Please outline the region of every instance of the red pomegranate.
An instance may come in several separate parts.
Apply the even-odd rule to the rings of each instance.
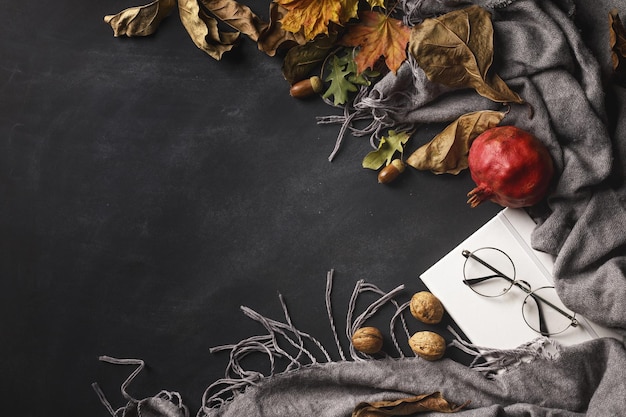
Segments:
[[[531,206],[542,200],[547,193],[554,173],[553,161],[547,148],[534,136],[528,132],[513,126],[500,126],[487,130],[475,138],[469,150],[468,163],[471,176],[477,186],[468,193],[468,203],[474,208],[486,200],[490,200],[504,207],[517,208]]]

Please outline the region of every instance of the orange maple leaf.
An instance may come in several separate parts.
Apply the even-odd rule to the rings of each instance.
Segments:
[[[399,20],[390,17],[383,13],[372,11],[359,12],[360,22],[350,27],[342,39],[342,43],[348,46],[361,47],[355,59],[357,66],[357,71],[361,73],[368,68],[373,68],[376,62],[381,56],[385,56],[385,62],[388,68],[395,73],[407,56],[406,48],[412,31]]]

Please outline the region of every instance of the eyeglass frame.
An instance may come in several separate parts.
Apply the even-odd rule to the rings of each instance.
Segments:
[[[467,260],[471,258],[495,273],[495,275],[473,278],[468,280],[465,276],[465,266],[464,269],[464,276],[463,283],[469,287],[472,291],[481,296],[486,297],[497,297],[506,294],[514,286],[520,289],[527,294],[526,298],[531,297],[535,300],[538,309],[540,334],[544,336],[549,336],[559,334],[565,331],[570,327],[577,327],[579,323],[575,316],[571,315],[556,305],[535,293],[535,291],[545,288],[555,288],[551,286],[540,287],[533,291],[531,286],[527,281],[511,278],[473,253],[481,249],[491,249],[499,251],[507,257],[511,262],[515,275],[515,264],[508,254],[500,249],[493,247],[482,247],[473,252],[463,248],[462,254]],[[563,316],[570,320],[570,325],[561,331],[556,333],[550,333],[547,329],[540,303],[542,302],[550,307]],[[473,284],[497,277],[502,278],[508,281],[511,285],[502,293],[497,295],[491,296],[480,293],[473,288]],[[522,313],[525,322],[532,330],[537,331],[528,322]]]

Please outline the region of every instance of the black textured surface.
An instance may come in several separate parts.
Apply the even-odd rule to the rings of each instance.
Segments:
[[[1,394],[4,410],[20,416],[62,415],[107,416],[89,384],[98,381],[114,406],[123,404],[118,388],[131,369],[98,362],[98,355],[144,359],[148,366],[131,387],[131,395],[142,399],[164,389],[179,391],[193,413],[199,406],[203,390],[223,373],[227,355],[209,354],[209,347],[232,342],[265,330],[239,312],[242,304],[270,317],[283,319],[277,293],[284,295],[295,325],[333,348],[323,300],[327,270],[336,269],[333,299],[341,333],[346,305],[355,282],[363,278],[387,291],[406,283],[406,298],[423,287],[417,276],[499,210],[493,203],[472,210],[465,204],[465,195],[473,186],[468,174],[438,176],[410,169],[392,186],[378,185],[375,173],[359,166],[369,147],[367,139],[348,136],[334,163],[328,161],[339,126],[317,126],[315,116],[341,113],[318,99],[299,101],[289,96],[279,57],[267,57],[248,39],[217,63],[194,46],[175,13],[163,22],[156,35],[146,38],[114,38],[103,16],[138,4],[126,1],[91,2],[64,0],[52,3],[4,1],[0,29],[0,305]],[[416,133],[409,150],[430,139],[440,127],[425,127]],[[266,2],[249,3],[257,14],[267,18]],[[412,322],[412,329],[438,329]]]

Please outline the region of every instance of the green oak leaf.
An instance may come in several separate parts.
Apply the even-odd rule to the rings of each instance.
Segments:
[[[347,65],[346,69],[351,73],[347,77],[348,80],[354,84],[359,85],[367,86],[371,85],[370,79],[378,77],[380,74],[379,72],[372,70],[368,68],[361,73],[358,73],[357,65],[355,59],[350,59],[347,61]]]
[[[379,143],[377,150],[368,153],[363,160],[362,165],[365,168],[376,170],[384,165],[388,165],[392,160],[395,153],[398,152],[402,153],[404,146],[410,138],[410,134],[407,132],[396,132],[393,130],[389,130],[387,137],[382,137]]]
[[[330,86],[323,95],[324,98],[329,98],[333,96],[335,105],[341,105],[346,103],[350,92],[355,92],[359,89],[346,78],[351,72],[346,69],[346,65],[341,58],[338,58],[335,54],[332,61],[330,73],[325,80],[330,82]]]

